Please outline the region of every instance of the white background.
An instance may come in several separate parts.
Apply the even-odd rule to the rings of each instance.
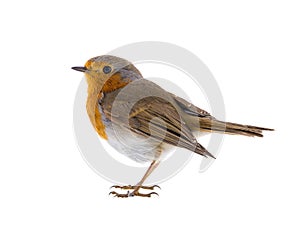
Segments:
[[[298,145],[299,135],[299,81],[300,39],[299,24],[300,18],[298,1],[193,1],[146,1],[29,1],[0,2],[1,43],[0,94],[1,109],[0,126],[1,137],[0,148],[0,224],[153,224],[162,223],[175,224],[299,224],[300,190],[299,178],[300,166],[299,162],[300,150]],[[103,54],[120,46],[134,42],[147,40],[164,41],[179,45],[191,51],[201,58],[213,73],[221,88],[225,100],[227,120],[276,128],[275,132],[267,133],[263,139],[232,136],[226,137],[217,160],[206,173],[198,173],[200,157],[196,156],[179,174],[161,185],[160,197],[149,199],[136,198],[126,199],[115,199],[107,195],[111,184],[94,173],[83,160],[77,148],[73,133],[72,114],[74,97],[82,75],[69,69],[73,66],[80,66],[91,57]]]

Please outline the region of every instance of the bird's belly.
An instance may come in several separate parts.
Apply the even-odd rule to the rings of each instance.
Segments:
[[[102,107],[98,107],[101,115],[101,120],[105,127],[105,132],[108,138],[107,140],[110,145],[116,150],[120,153],[137,162],[142,163],[152,161],[156,159],[161,156],[160,151],[162,150],[162,146],[161,142],[154,139],[150,137],[149,138],[135,133],[126,128],[112,123],[112,121],[106,117],[101,108]]]
[[[101,115],[101,120],[104,125],[108,143],[116,150],[120,153],[137,162],[142,163],[150,162],[157,159],[162,160],[166,159],[176,150],[175,146],[166,143],[161,140],[155,139],[151,137],[138,134],[131,131],[129,129],[113,123],[103,112],[101,105],[98,105],[98,108]]]
[[[152,161],[159,157],[159,149],[161,149],[161,143],[151,138],[146,138],[140,135],[134,133],[126,129],[111,124],[106,127],[105,131],[108,137],[108,143],[116,150],[122,154],[135,161],[140,163]]]

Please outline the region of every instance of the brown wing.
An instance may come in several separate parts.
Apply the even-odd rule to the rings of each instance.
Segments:
[[[162,141],[172,145],[181,147],[186,148],[190,150],[195,150],[197,142],[195,138],[187,126],[185,125],[177,111],[170,103],[163,99],[155,97],[148,97],[137,103],[133,108],[129,118],[130,129],[135,132],[143,134]]]
[[[180,115],[181,111],[179,106],[173,99],[171,95],[155,84],[147,80],[140,80],[131,86],[127,87],[126,94],[112,93],[106,96],[103,100],[103,104],[101,104],[104,112],[111,121],[128,129],[138,134],[153,138],[156,140],[193,151],[201,155],[213,157],[204,147],[200,145],[183,119]],[[146,97],[142,97],[150,88],[154,93],[147,94]],[[107,107],[108,102],[113,102],[113,106]],[[141,98],[137,101],[135,100],[139,99],[136,96]]]
[[[170,93],[176,102],[184,112],[192,116],[203,117],[212,117],[209,113],[202,109],[201,109],[194,105],[182,98]]]

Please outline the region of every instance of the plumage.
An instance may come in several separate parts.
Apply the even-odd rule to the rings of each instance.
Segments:
[[[146,79],[144,79],[138,69],[128,61],[114,56],[106,56],[93,57],[87,61],[84,67],[73,67],[73,69],[86,73],[85,74],[88,85],[88,97],[86,107],[88,115],[92,124],[99,135],[106,140],[118,151],[135,161],[140,162],[152,162],[146,173],[139,183],[135,187],[131,195],[144,196],[150,197],[151,193],[147,195],[138,192],[143,182],[157,166],[165,153],[169,151],[173,146],[179,147],[196,153],[206,157],[216,158],[200,144],[194,136],[199,133],[215,132],[228,134],[263,137],[262,131],[272,130],[272,129],[219,121],[204,110],[190,103],[184,99],[166,91],[156,84]],[[117,197],[128,197],[129,195],[120,194],[113,192]]]

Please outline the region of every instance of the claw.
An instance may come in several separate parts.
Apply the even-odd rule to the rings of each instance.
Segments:
[[[155,186],[156,187],[160,189],[161,191],[161,187],[157,185],[154,185],[152,186],[154,190]]]

